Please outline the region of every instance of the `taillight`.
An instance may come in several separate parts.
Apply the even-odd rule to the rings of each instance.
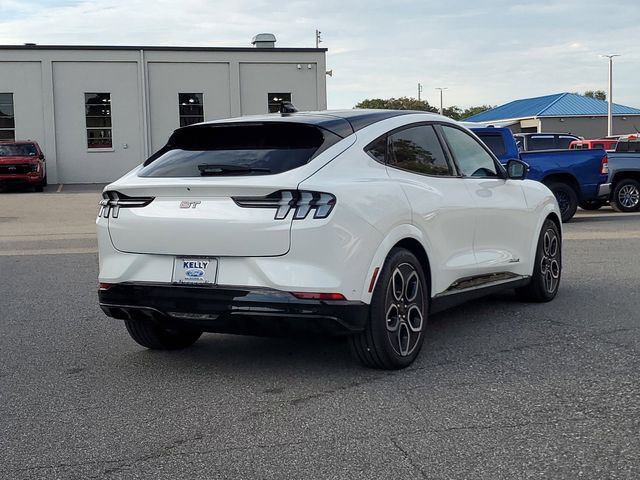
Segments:
[[[608,175],[609,171],[608,166],[608,156],[606,155],[602,158],[601,163],[601,169],[600,173],[603,175]]]
[[[99,285],[99,290],[101,291],[105,291],[109,289],[112,285],[108,283],[100,282]]]
[[[110,213],[113,218],[117,218],[119,213],[119,208],[136,208],[145,207],[153,201],[155,197],[131,197],[115,191],[108,191],[103,193],[103,200],[99,202],[101,207],[97,217],[109,218]]]
[[[293,219],[298,220],[305,219],[311,210],[314,210],[313,219],[322,219],[328,217],[336,203],[336,198],[331,194],[322,192],[289,190],[281,190],[263,197],[232,197],[235,203],[239,206],[245,208],[271,208],[276,210],[274,218],[278,220],[285,219],[291,210],[294,210]]]

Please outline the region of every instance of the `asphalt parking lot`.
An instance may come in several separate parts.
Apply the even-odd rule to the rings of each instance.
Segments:
[[[640,478],[640,214],[618,214],[607,208],[594,212],[581,212],[565,228],[563,281],[558,297],[551,304],[519,304],[510,293],[476,301],[432,317],[422,354],[411,368],[397,372],[366,370],[350,358],[345,341],[321,339],[278,339],[207,335],[185,352],[147,352],[130,339],[121,323],[102,314],[96,302],[97,260],[93,223],[99,198],[96,188],[67,192],[51,188],[44,194],[7,193],[0,197],[0,479],[145,479],[422,478],[429,479]]]

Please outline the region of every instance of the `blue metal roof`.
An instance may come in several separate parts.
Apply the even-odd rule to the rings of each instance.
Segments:
[[[561,93],[552,95],[516,100],[470,117],[464,121],[478,122],[497,121],[512,119],[539,117],[580,116],[596,116],[607,115],[608,102],[572,93]],[[613,103],[613,115],[640,115],[640,109],[625,106]]]

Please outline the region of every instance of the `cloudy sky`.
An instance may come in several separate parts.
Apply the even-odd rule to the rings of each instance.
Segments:
[[[618,53],[623,57],[615,59],[614,78],[614,102],[640,107],[640,11],[637,0],[486,0],[482,2],[470,0],[299,0],[295,1],[253,0],[0,0],[0,44],[21,44],[27,42],[42,44],[109,45],[248,46],[253,35],[260,32],[274,32],[279,47],[313,47],[315,28],[322,30],[323,46],[328,48],[327,65],[335,74],[328,78],[328,108],[350,108],[362,98],[416,96],[417,82],[423,83],[423,97],[434,105],[440,104],[436,87],[447,87],[444,105],[470,106],[484,104],[500,104],[515,99],[567,91],[572,92],[607,88],[607,61],[599,54]]]

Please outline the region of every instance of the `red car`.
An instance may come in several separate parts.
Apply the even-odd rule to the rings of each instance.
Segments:
[[[0,184],[19,183],[34,186],[37,192],[42,192],[47,183],[46,167],[44,155],[36,141],[0,141]]]

